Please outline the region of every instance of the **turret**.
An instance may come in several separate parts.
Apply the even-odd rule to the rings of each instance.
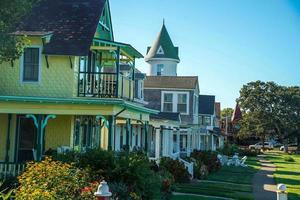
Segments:
[[[177,65],[180,61],[178,54],[178,47],[175,47],[169,35],[164,23],[157,37],[152,46],[147,48],[147,54],[145,58],[145,60],[150,66],[149,76],[177,76]]]

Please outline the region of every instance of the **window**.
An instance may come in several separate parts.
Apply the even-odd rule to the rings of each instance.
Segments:
[[[204,121],[205,119],[204,123],[206,126],[210,126],[211,124],[211,117],[209,116],[205,116]]]
[[[187,94],[178,94],[177,108],[177,112],[183,113],[187,113]]]
[[[168,91],[162,91],[161,107],[161,111],[164,112],[178,112],[182,114],[187,115],[189,114],[189,92]]]
[[[164,65],[162,64],[158,64],[157,67],[157,75],[160,76],[163,74],[164,69]]]
[[[24,49],[23,60],[23,64],[22,81],[27,82],[37,82],[39,81],[39,77],[40,55],[40,48],[36,47],[30,47]]]
[[[173,110],[173,94],[171,93],[165,93],[163,97],[164,97],[163,110],[165,112],[172,112]]]

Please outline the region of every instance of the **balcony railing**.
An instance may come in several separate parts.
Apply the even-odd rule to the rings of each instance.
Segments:
[[[4,162],[0,162],[0,179],[5,179],[9,177],[15,177],[19,175],[25,170],[26,164],[24,163],[20,163]]]
[[[117,73],[97,72],[79,72],[78,91],[78,97],[87,97],[110,98],[122,98],[132,100],[134,94],[133,89],[134,81],[129,78],[122,75],[118,75]]]

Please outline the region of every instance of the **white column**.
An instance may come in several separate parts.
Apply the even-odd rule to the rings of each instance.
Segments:
[[[211,150],[214,151],[215,150],[214,147],[214,137],[212,133],[211,135],[211,139],[212,139],[211,143],[212,147],[211,145]]]
[[[160,158],[160,128],[156,129],[155,130],[155,157],[156,159]]]
[[[191,134],[189,131],[187,134],[187,156],[191,155],[190,154],[191,146]]]

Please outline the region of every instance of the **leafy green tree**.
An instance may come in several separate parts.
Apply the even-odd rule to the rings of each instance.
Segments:
[[[12,34],[15,30],[15,28],[18,24],[23,16],[31,9],[33,4],[39,0],[1,0],[0,3],[0,59],[0,63],[5,62],[12,62],[16,59],[20,57],[23,47],[26,43],[26,37],[22,37]]]
[[[278,93],[280,86],[273,82],[267,82],[257,81],[255,82],[251,82],[243,86],[240,92],[240,96],[238,100],[240,107],[246,116],[241,122],[241,129],[239,134],[244,135],[251,135],[255,134],[258,138],[259,137],[263,143],[268,136],[275,136],[274,131],[275,127],[274,126],[274,119],[276,119],[276,111],[275,107],[279,97],[276,94]]]
[[[231,117],[233,113],[234,110],[231,108],[224,108],[223,110],[222,108],[221,115],[222,118],[228,117]]]

